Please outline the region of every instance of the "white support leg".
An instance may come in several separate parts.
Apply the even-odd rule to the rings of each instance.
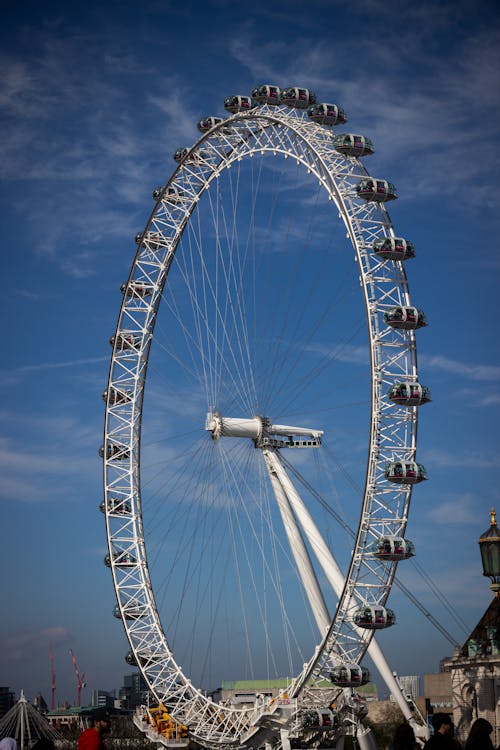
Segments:
[[[266,460],[275,473],[289,500],[293,510],[308,539],[321,567],[337,596],[341,596],[345,582],[345,578],[312,517],[288,476],[276,452],[270,452]],[[405,697],[376,640],[373,637],[368,648],[368,652],[381,676],[407,720],[412,719],[412,712]],[[358,629],[359,634],[363,632]]]
[[[273,467],[274,463],[271,458],[273,451],[269,450],[263,450],[264,457],[268,468],[272,486],[276,497],[291,551],[295,559],[295,562],[320,633],[324,635],[329,627],[331,619],[322,593],[307,549],[286,495]]]

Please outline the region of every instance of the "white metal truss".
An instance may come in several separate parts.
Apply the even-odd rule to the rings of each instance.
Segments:
[[[111,570],[119,609],[133,654],[153,693],[179,721],[189,726],[193,738],[208,747],[252,745],[256,747],[279,736],[279,729],[287,726],[300,698],[312,679],[329,677],[332,658],[359,663],[372,637],[366,630],[362,636],[352,623],[353,604],[385,605],[395,573],[395,564],[376,559],[366,548],[383,535],[404,536],[411,498],[411,485],[392,485],[383,474],[388,461],[416,461],[417,407],[399,407],[387,398],[387,390],[395,381],[418,382],[414,331],[391,328],[383,317],[390,308],[411,305],[403,263],[383,260],[372,252],[375,239],[396,236],[384,205],[359,198],[355,185],[368,174],[358,159],[341,155],[334,149],[330,130],[311,122],[302,110],[263,105],[248,112],[230,116],[201,137],[158,195],[156,205],[138,243],[138,250],[129,275],[115,331],[107,391],[104,436],[104,502]],[[176,661],[162,629],[150,579],[142,525],[140,472],[142,407],[149,353],[164,286],[180,239],[203,193],[216,184],[220,175],[238,161],[267,153],[294,160],[315,176],[336,207],[355,252],[367,320],[371,371],[371,424],[364,496],[352,558],[334,618],[313,656],[288,691],[292,700],[265,702],[251,710],[218,706],[192,684]]]

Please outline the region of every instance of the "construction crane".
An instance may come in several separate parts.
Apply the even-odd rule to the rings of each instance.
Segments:
[[[85,679],[85,673],[80,674],[77,663],[76,658],[71,648],[69,651],[71,656],[77,682],[77,706],[80,707],[81,695],[81,690],[86,686]]]
[[[51,645],[50,650],[50,655],[51,677],[51,710],[55,710],[55,703],[56,681],[56,677],[54,669],[54,665],[52,647]]]

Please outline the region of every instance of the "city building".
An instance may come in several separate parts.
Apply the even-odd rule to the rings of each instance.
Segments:
[[[0,718],[4,716],[15,704],[15,695],[13,691],[8,687],[0,687]]]
[[[96,689],[91,691],[91,706],[94,708],[99,708],[112,709],[116,707],[117,700],[114,691],[110,692],[98,689]]]
[[[446,713],[452,716],[453,710],[453,706],[451,680],[451,672],[446,666],[446,659],[440,663],[440,672],[432,674],[425,674],[423,680],[424,704],[422,712],[429,720],[433,713]]]
[[[130,711],[134,711],[137,706],[148,704],[150,699],[150,695],[147,684],[142,675],[138,672],[124,676],[124,683],[119,692],[119,697],[122,707]],[[154,699],[151,701],[154,703]]]
[[[463,740],[467,737],[470,726],[475,719],[480,717],[489,721],[494,728],[492,739],[494,747],[500,744],[500,531],[496,523],[496,514],[492,509],[490,527],[479,539],[483,568],[483,575],[490,578],[494,598],[462,647],[457,647],[452,657],[444,661],[444,666],[450,675],[454,722],[458,739]]]

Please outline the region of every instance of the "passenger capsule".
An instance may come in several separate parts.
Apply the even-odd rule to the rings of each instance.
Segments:
[[[181,203],[184,199],[184,193],[175,185],[164,185],[166,186],[154,188],[152,195],[155,201],[161,200],[167,203]],[[158,237],[162,237],[161,233]],[[141,235],[138,236],[140,240]]]
[[[119,351],[134,350],[138,348],[140,344],[141,338],[131,333],[121,332],[117,336],[113,335],[109,340],[110,345],[115,348],[115,341],[116,343],[116,350]]]
[[[253,100],[251,96],[241,95],[227,97],[224,101],[224,108],[228,111],[234,114],[240,112],[244,111],[248,111],[252,109],[257,105],[257,101]]]
[[[187,162],[198,163],[209,156],[207,151],[197,150],[193,151],[187,147],[182,148],[178,148],[174,153],[173,157],[175,161],[179,163],[185,161]]]
[[[106,454],[106,459],[121,460],[128,459],[130,455],[129,449],[126,445],[118,443],[108,442],[107,444],[106,453],[103,444],[99,449],[99,456],[103,459]]]
[[[375,150],[372,141],[365,136],[361,135],[346,133],[348,134],[335,134],[333,137],[333,145],[336,151],[347,156],[357,157],[357,158],[373,154]]]
[[[105,390],[102,395],[103,401],[112,405],[128,403],[132,400],[133,395],[133,391],[125,390],[121,390],[114,388],[110,388],[109,390]]]
[[[307,108],[307,113],[310,119],[314,122],[325,125],[332,126],[339,124],[343,124],[347,122],[347,118],[344,110],[339,106],[335,104],[323,103],[313,104]]]
[[[182,147],[184,148],[178,148],[174,153],[173,157],[176,162],[180,162],[184,160],[188,156],[190,149],[186,147]]]
[[[339,712],[339,719],[342,723],[346,721],[351,723],[356,724],[368,714],[368,708],[366,698],[356,693],[348,697],[348,702],[343,705]]]
[[[121,498],[108,497],[107,506],[108,504],[108,512],[112,515],[127,515],[131,514],[131,506],[129,501]],[[106,504],[103,500],[99,506],[102,513],[106,513]]]
[[[336,724],[338,724],[338,714],[330,709],[321,709],[315,710],[311,709],[303,712],[301,719],[301,725],[303,729],[310,730],[331,729]]]
[[[406,239],[398,237],[383,237],[376,240],[373,244],[373,250],[376,255],[384,259],[388,259],[398,261],[402,261],[416,257],[415,256],[415,252],[414,245]]]
[[[200,132],[205,133],[209,131],[216,126],[224,122],[224,118],[213,116],[209,116],[198,121],[197,127]]]
[[[136,244],[145,246],[149,249],[153,250],[157,250],[166,244],[165,239],[161,233],[155,232],[147,232],[143,234],[141,233],[136,234],[135,239]],[[162,195],[166,188],[157,189],[160,190]]]
[[[368,201],[381,202],[385,202],[393,200],[397,198],[397,193],[395,185],[385,180],[381,180],[369,177],[361,180],[356,186],[356,190],[359,196]]]
[[[427,322],[425,314],[416,308],[410,307],[397,306],[389,309],[384,314],[384,321],[391,327],[396,329],[413,330],[426,326]]]
[[[311,105],[316,103],[316,96],[313,92],[306,88],[296,87],[288,87],[281,91],[280,99],[281,103],[285,104],[290,107],[301,109],[305,109]]]
[[[127,552],[115,550],[112,555],[115,565],[122,567],[132,567],[137,564],[136,558],[131,554]],[[107,567],[111,567],[111,557],[108,553],[104,558],[104,562]]]
[[[372,554],[378,559],[386,561],[392,561],[396,562],[408,559],[416,554],[414,544],[410,541],[398,536],[384,535],[368,546],[367,551]]]
[[[174,204],[182,202],[184,198],[184,193],[175,185],[171,184],[166,186],[164,190],[161,198],[163,202]]]
[[[396,619],[394,612],[379,605],[367,606],[361,608],[356,611],[353,617],[354,624],[359,627],[370,630],[382,629],[395,625]]]
[[[153,286],[142,281],[130,281],[129,284],[125,283],[121,285],[120,289],[122,293],[128,298],[141,298],[143,299],[152,295],[153,291]]]
[[[406,406],[419,406],[431,401],[431,393],[429,387],[413,382],[395,382],[389,389],[387,393],[389,399],[396,404]]]
[[[392,461],[387,466],[384,472],[385,478],[389,481],[398,484],[415,484],[427,479],[427,473],[424,466],[413,461]]]
[[[251,94],[252,98],[261,104],[276,105],[280,104],[281,91],[280,87],[272,85],[262,85],[253,89]]]
[[[339,687],[351,687],[355,688],[368,683],[370,680],[370,674],[368,669],[357,664],[344,664],[339,666],[334,667],[330,673],[330,681],[335,685]]]
[[[124,618],[129,621],[135,620],[139,619],[147,614],[146,606],[142,606],[135,602],[129,602],[124,608]],[[116,605],[113,610],[113,616],[118,619],[121,619],[120,606]]]
[[[131,666],[138,666],[138,662],[134,654],[131,650],[126,654],[125,659],[126,663],[130,665]]]

